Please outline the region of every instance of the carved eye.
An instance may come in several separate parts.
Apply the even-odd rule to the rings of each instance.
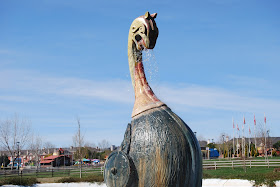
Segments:
[[[146,30],[144,26],[141,26],[139,29],[140,33],[145,34],[146,32]]]
[[[132,32],[136,32],[137,28],[136,26],[132,26]]]

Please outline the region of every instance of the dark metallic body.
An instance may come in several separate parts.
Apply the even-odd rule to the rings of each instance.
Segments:
[[[123,174],[126,181],[122,186],[141,187],[162,187],[169,186],[171,187],[202,186],[202,164],[200,147],[195,136],[188,126],[175,114],[166,106],[161,107],[152,109],[144,112],[133,118],[132,122],[128,125],[123,142],[121,146],[121,151],[128,156],[130,167],[129,174]],[[115,162],[115,168],[123,168],[125,162],[119,161],[121,162]],[[105,178],[111,180],[108,173]]]

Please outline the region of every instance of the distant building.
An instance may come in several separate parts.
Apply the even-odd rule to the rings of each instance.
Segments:
[[[42,167],[51,167],[66,166],[70,166],[70,158],[68,156],[62,155],[51,155],[53,156],[49,156],[43,159],[40,163]]]
[[[206,150],[207,144],[210,144],[206,141],[201,140],[203,141],[198,141],[200,146],[201,150]]]
[[[202,157],[205,158],[206,158],[207,153],[206,149],[208,142],[206,141],[201,140],[203,141],[198,141],[201,149]]]
[[[8,156],[8,160],[9,159],[11,163],[12,163],[17,157],[19,161],[20,159],[20,165],[23,166],[29,165],[36,162],[36,156],[29,150],[21,150],[19,151],[19,155],[18,157],[17,153],[13,156],[15,157],[9,156]],[[9,155],[11,154],[7,151],[5,151],[6,156],[7,155]]]
[[[111,145],[111,151],[114,151],[116,149],[115,145]]]

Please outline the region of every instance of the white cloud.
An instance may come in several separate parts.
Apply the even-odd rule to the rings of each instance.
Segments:
[[[28,71],[12,70],[8,70],[4,71],[0,71],[0,89],[10,90],[12,92],[17,91],[21,91],[30,93],[51,94],[57,95],[64,96],[101,99],[105,100],[118,102],[125,103],[133,103],[133,95],[131,92],[132,86],[130,85],[130,81],[121,80],[101,81],[96,81],[76,78],[62,77],[51,77],[41,74],[37,72]],[[5,98],[2,96],[3,100]]]
[[[112,143],[121,142],[126,122],[130,118],[129,113],[125,119],[123,117],[127,111],[123,109],[124,105],[128,107],[132,107],[134,102],[132,88],[130,81],[126,80],[97,81],[70,77],[53,77],[32,71],[14,70],[2,70],[0,73],[0,89],[5,90],[5,94],[0,94],[0,100],[6,103],[12,102],[28,102],[34,100],[37,102],[45,102],[49,104],[53,96],[63,100],[59,104],[59,110],[63,111],[70,105],[67,103],[63,104],[65,96],[70,98],[71,104],[78,103],[82,100],[100,102],[102,106],[102,102],[114,102],[115,104],[111,112],[115,112],[111,118],[106,118],[108,113],[108,109],[100,107],[90,108],[94,105],[84,106],[82,115],[84,127],[88,132],[92,128],[98,128],[90,133],[96,133],[92,139],[100,140],[106,134]],[[253,119],[253,113],[255,113],[258,121],[262,120],[263,112],[266,112],[269,120],[269,125],[275,135],[277,135],[277,121],[280,120],[278,114],[280,107],[280,100],[265,96],[253,96],[247,93],[254,92],[253,87],[248,91],[242,91],[225,88],[197,85],[176,84],[172,85],[168,84],[162,84],[158,88],[154,90],[161,100],[165,102],[172,109],[176,110],[191,128],[201,134],[205,134],[205,138],[213,138],[220,132],[228,132],[230,135],[232,129],[231,118],[233,117],[240,122],[244,114],[247,117]],[[62,133],[65,128],[75,128],[74,124],[75,119],[69,121],[69,116],[72,117],[73,113],[69,114],[61,112],[62,116],[55,116],[55,111],[48,112],[47,115],[40,114],[40,110],[28,115],[36,115],[36,120],[58,129],[50,136],[58,136],[55,133]],[[1,103],[1,108],[15,112],[9,104],[5,109],[5,104]],[[65,135],[69,138],[60,144],[63,145],[67,142],[71,141],[70,133]],[[29,109],[32,113],[32,107],[36,108],[36,104]],[[75,111],[80,112],[76,105]],[[14,108],[20,108],[18,103]],[[208,125],[212,125],[211,130],[206,130],[211,127]],[[120,132],[115,134],[118,128]],[[51,139],[47,134],[48,140]],[[20,113],[23,111],[15,111]],[[119,116],[118,112],[121,112]]]
[[[173,105],[184,105],[188,107],[198,107],[203,108],[223,110],[232,111],[241,111],[246,112],[250,111],[254,112],[258,111],[277,110],[279,111],[280,105],[280,101],[267,98],[256,97],[252,97],[241,92],[236,92],[220,88],[200,86],[198,85],[190,85],[192,86],[178,87],[173,87],[165,86],[160,88],[160,92],[162,96],[165,100]]]
[[[10,101],[14,99],[16,101],[28,101],[28,98],[24,97],[21,95],[15,95],[16,91],[44,94],[54,94],[54,95],[94,99],[123,103],[132,104],[134,99],[130,81],[124,80],[97,81],[70,77],[52,77],[38,73],[38,72],[15,70],[8,70],[4,71],[0,71],[0,88],[12,92],[11,96],[0,95],[0,99],[3,100]],[[158,93],[159,98],[171,105],[182,105],[188,108],[199,108],[232,111],[237,111],[246,112],[250,111],[254,112],[267,111],[279,111],[280,101],[276,99],[272,99],[265,97],[254,97],[245,92],[233,91],[229,89],[199,85],[181,85],[177,84],[173,85],[165,84],[155,90],[156,95]]]
[[[245,92],[248,94],[255,96],[268,96],[279,97],[278,91],[279,92],[280,91],[279,88],[278,83],[276,82],[269,81],[263,78],[258,77],[254,77],[230,75],[229,74],[228,79],[225,80],[225,84],[230,85],[240,92]]]

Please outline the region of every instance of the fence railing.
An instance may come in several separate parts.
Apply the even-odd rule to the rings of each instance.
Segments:
[[[244,167],[269,167],[280,167],[280,159],[274,159],[268,160],[269,159],[265,160],[234,160],[222,161],[218,161],[204,160],[203,163],[203,168],[206,169],[213,169],[222,168],[229,167],[227,168]]]
[[[10,167],[2,168],[1,167],[0,174],[0,179],[3,178],[19,176],[22,177],[40,177],[44,178],[49,177],[60,177],[75,176],[79,176],[80,174],[80,168],[78,167],[73,167],[67,166],[69,167],[60,167],[32,168],[20,168],[19,170],[15,169],[11,169]],[[88,167],[82,167],[82,176],[86,176],[99,173],[99,174],[103,174],[104,166],[90,167],[86,166]]]

